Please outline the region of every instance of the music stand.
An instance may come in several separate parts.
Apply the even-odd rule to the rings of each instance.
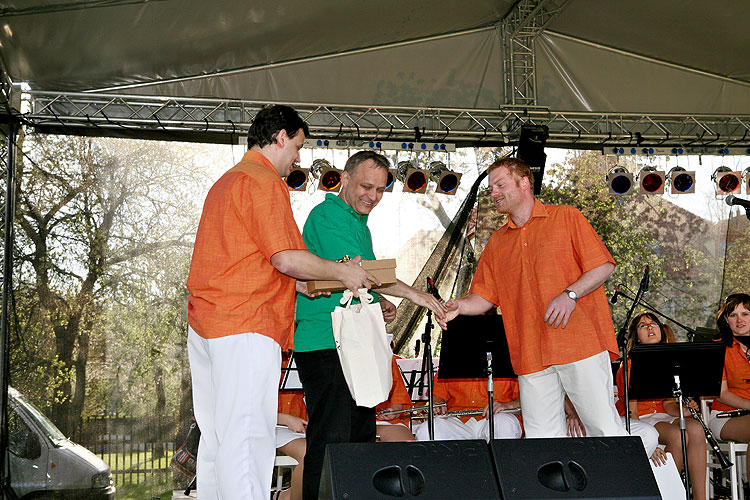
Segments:
[[[280,391],[296,391],[303,390],[303,388],[294,359],[294,351],[290,355],[289,361],[286,367],[281,367],[282,375],[282,379],[279,388]]]
[[[680,414],[679,419],[684,464],[686,497],[690,499],[691,495],[685,435],[686,427],[683,410],[682,399],[685,395],[696,398],[703,396],[719,396],[721,389],[725,350],[724,344],[717,342],[683,342],[634,346],[629,353],[631,365],[630,369],[629,394],[632,399],[639,400],[676,397]],[[626,418],[629,418],[629,409],[626,409]]]
[[[460,315],[448,323],[442,335],[440,366],[438,379],[475,378],[487,378],[489,420],[489,434],[490,440],[494,439],[494,413],[492,409],[494,387],[493,378],[517,378],[512,366],[502,316],[490,315],[466,316]]]

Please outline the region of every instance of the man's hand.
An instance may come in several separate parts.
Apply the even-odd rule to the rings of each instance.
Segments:
[[[566,421],[568,432],[569,437],[586,437],[586,430],[577,414],[575,415],[566,415]]]
[[[436,319],[439,324],[443,321],[448,311],[441,302],[432,295],[430,293],[418,291],[410,300],[414,303],[423,307],[425,307],[432,311]]]
[[[346,262],[340,264],[340,273],[339,280],[349,289],[353,292],[354,297],[359,297],[358,290],[362,288],[370,289],[374,286],[380,286],[381,282],[371,274],[365,270],[360,266],[361,260],[361,256],[358,256]]]
[[[574,310],[577,302],[570,298],[566,293],[562,292],[552,300],[549,304],[546,312],[544,318],[545,323],[549,326],[565,328],[567,324],[571,314]]]
[[[460,314],[460,309],[458,301],[453,299],[444,303],[443,305],[446,311],[446,312],[443,318],[437,318],[438,325],[444,330],[448,329],[446,324]]]
[[[666,452],[660,448],[658,446],[653,453],[650,458],[652,462],[653,462],[655,466],[660,467],[667,463],[667,459]]]
[[[309,293],[307,289],[307,281],[301,281],[297,280],[295,287],[296,291],[308,297],[313,298],[324,295],[326,296],[330,296],[330,292],[325,291],[321,291],[312,293]]]
[[[380,296],[379,303],[381,307],[382,312],[385,323],[390,323],[395,319],[397,311],[396,306],[392,303],[384,298],[385,297]]]

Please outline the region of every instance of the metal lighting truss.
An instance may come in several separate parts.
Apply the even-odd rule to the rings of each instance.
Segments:
[[[501,26],[503,41],[503,67],[505,78],[505,99],[507,104],[532,106],[537,104],[534,47],[534,41],[554,18],[568,4],[569,0],[520,0],[502,21]]]
[[[498,146],[517,142],[522,124],[546,125],[551,133],[546,146],[598,149],[620,146],[639,147],[747,147],[750,143],[750,115],[660,114],[558,111],[538,106],[503,106],[498,109],[470,109],[286,103],[297,109],[308,124],[314,136],[357,145],[376,139],[384,141],[423,141],[448,142],[461,146]],[[167,132],[177,140],[202,140],[201,135],[211,134],[236,138],[245,134],[253,118],[264,102],[210,98],[186,98],[98,93],[75,93],[40,91],[27,91],[24,96],[29,102],[29,112],[23,115],[28,124],[51,132],[77,134],[94,133],[104,135],[154,138]]]

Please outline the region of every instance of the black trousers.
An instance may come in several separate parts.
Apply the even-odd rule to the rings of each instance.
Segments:
[[[375,408],[358,407],[350,394],[335,348],[316,351],[296,352],[294,356],[304,391],[308,415],[308,424],[306,433],[307,447],[304,461],[303,484],[303,500],[314,500],[318,498],[318,494],[325,450],[328,443],[374,442],[376,437]]]

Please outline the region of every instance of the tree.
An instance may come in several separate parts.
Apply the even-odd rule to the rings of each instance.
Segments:
[[[99,355],[107,351],[103,345],[104,313],[109,301],[123,295],[128,290],[157,291],[152,269],[144,264],[176,248],[191,249],[198,210],[196,192],[203,192],[207,177],[199,169],[194,156],[199,150],[179,145],[126,140],[30,135],[23,142],[26,157],[19,157],[16,217],[18,227],[15,252],[16,266],[16,332],[12,366],[24,366],[14,373],[14,382],[49,405],[53,420],[68,435],[74,430],[84,408],[87,388],[87,371],[92,350]],[[126,317],[133,312],[121,311]]]

